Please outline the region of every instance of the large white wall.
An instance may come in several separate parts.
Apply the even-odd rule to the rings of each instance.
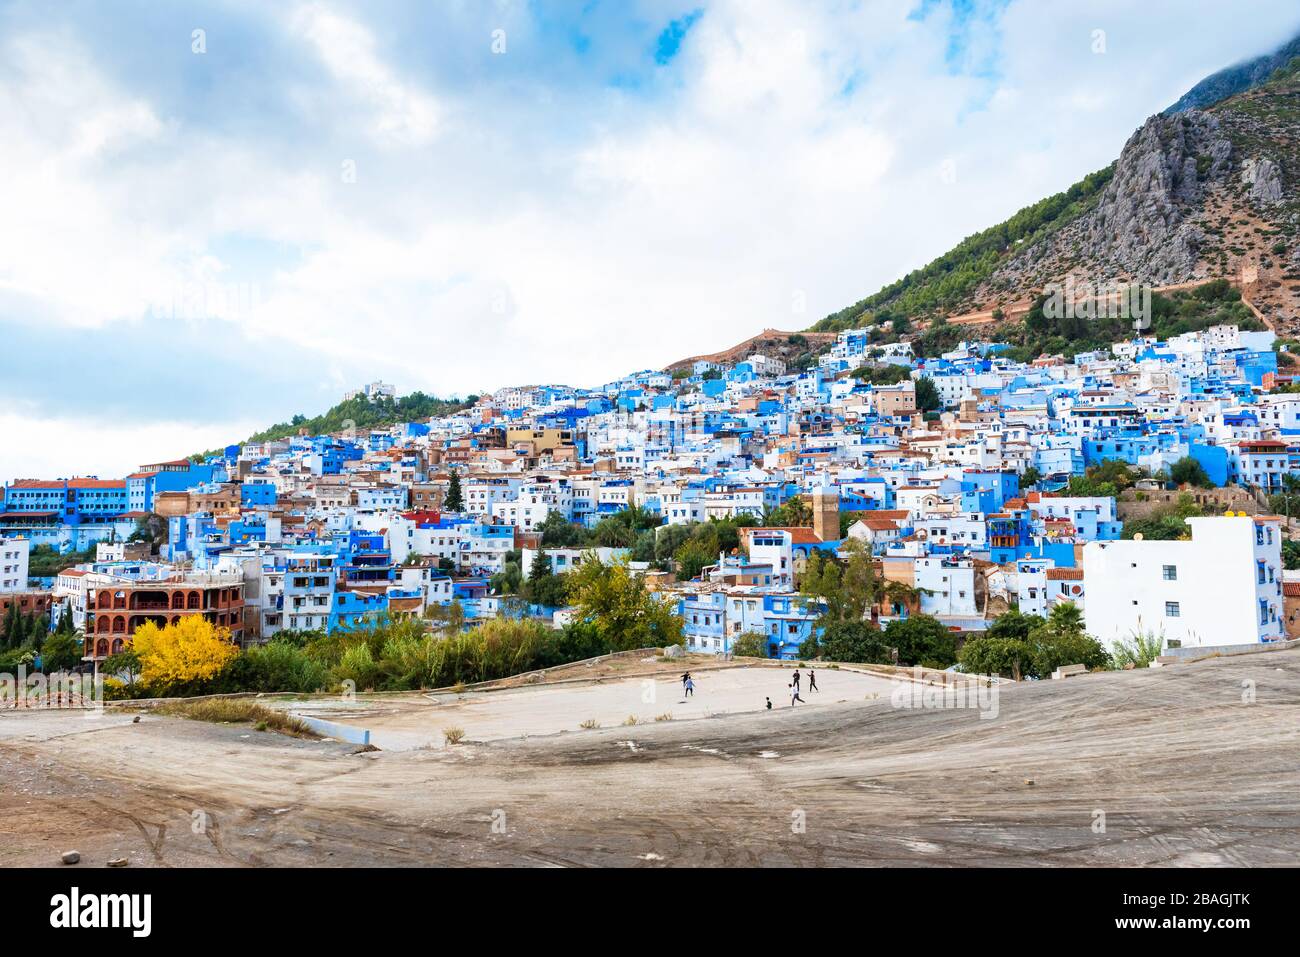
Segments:
[[[1089,633],[1108,645],[1139,630],[1157,633],[1186,647],[1253,643],[1282,636],[1280,524],[1243,517],[1216,516],[1190,519],[1191,541],[1128,541],[1092,542],[1083,547],[1083,564],[1088,594],[1084,620]],[[1259,600],[1267,601],[1270,621],[1260,624]],[[1178,617],[1166,614],[1166,602],[1178,602]],[[1165,565],[1176,567],[1177,580],[1165,580]],[[1258,561],[1265,566],[1265,583],[1258,583]],[[1265,541],[1257,545],[1257,529]]]

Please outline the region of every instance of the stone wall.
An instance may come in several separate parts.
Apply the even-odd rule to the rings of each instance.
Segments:
[[[1147,518],[1164,507],[1176,506],[1185,493],[1207,514],[1222,514],[1229,510],[1245,512],[1250,515],[1262,514],[1266,511],[1250,492],[1238,486],[1226,486],[1221,488],[1205,489],[1190,487],[1172,491],[1139,491],[1131,489],[1122,492],[1117,502],[1117,513],[1121,520],[1140,519]]]

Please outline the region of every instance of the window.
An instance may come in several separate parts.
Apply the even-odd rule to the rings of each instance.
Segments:
[[[1177,567],[1174,565],[1163,565],[1163,579],[1167,581],[1177,581]]]
[[[1180,617],[1180,606],[1179,602],[1165,602],[1165,616],[1171,618]]]

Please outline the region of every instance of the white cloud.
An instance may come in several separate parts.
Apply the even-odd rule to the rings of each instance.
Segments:
[[[292,17],[292,28],[312,43],[326,66],[339,82],[338,90],[346,94],[351,93],[366,104],[372,112],[373,133],[383,141],[404,145],[420,145],[429,142],[437,129],[439,106],[432,96],[402,80],[383,61],[376,52],[374,38],[364,25],[333,12],[319,4],[307,4],[298,8]]]
[[[233,421],[198,427],[188,423],[160,421],[142,425],[126,425],[100,419],[91,413],[75,419],[35,419],[25,415],[0,412],[0,433],[6,437],[0,445],[0,475],[9,478],[53,478],[95,475],[101,478],[117,478],[131,473],[141,464],[170,460],[209,449],[223,447],[231,441],[230,435],[246,436],[254,430],[252,423]]]
[[[251,278],[219,249],[222,237],[255,237],[299,252],[257,278],[260,303],[229,312],[255,347],[271,333],[324,355],[323,380],[361,363],[410,390],[465,394],[527,380],[596,384],[628,371],[731,345],[765,327],[801,329],[904,274],[969,234],[1111,162],[1131,130],[1206,73],[1286,36],[1283,0],[1260,0],[1251,18],[1203,1],[1173,17],[1159,5],[1014,3],[996,24],[976,27],[973,52],[955,62],[992,65],[992,75],[972,75],[950,65],[950,17],[939,9],[927,23],[908,19],[915,0],[814,5],[788,0],[717,0],[694,26],[671,66],[642,90],[564,89],[543,71],[505,96],[471,84],[449,91],[399,63],[363,13],[312,3],[264,25],[304,41],[321,83],[287,78],[295,132],[280,140],[169,113],[156,91],[117,80],[68,33],[11,36],[0,65],[0,135],[7,173],[0,180],[0,315],[40,316],[56,327],[115,324],[195,283],[240,284]],[[0,474],[36,473],[40,463],[64,473],[111,451],[97,439],[77,443],[75,421],[49,424],[62,441],[12,445]],[[265,425],[307,409],[278,408],[273,381],[229,384],[267,391]],[[247,434],[203,442],[159,425],[158,438],[176,434],[176,455]],[[166,402],[141,390],[142,418],[166,418]],[[150,361],[188,363],[202,376],[203,356],[149,356]],[[512,28],[512,52],[539,40],[525,28]],[[1107,53],[1090,53],[1091,30],[1107,29]],[[340,162],[356,159],[357,182],[342,182]]]

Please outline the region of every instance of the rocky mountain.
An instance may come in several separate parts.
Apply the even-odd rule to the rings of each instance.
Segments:
[[[1192,90],[1170,110],[1150,118],[1132,135],[1114,164],[1055,197],[1023,210],[1005,223],[972,237],[929,265],[813,327],[818,330],[842,329],[898,315],[929,321],[941,317],[982,326],[1025,313],[1028,303],[1050,283],[1072,276],[1098,285],[1115,279],[1168,289],[1227,278],[1261,319],[1286,332],[1297,332],[1300,296],[1300,56],[1279,59],[1300,44],[1300,37],[1274,55],[1215,75]],[[1221,90],[1233,90],[1224,99],[1207,102]]]
[[[804,368],[811,364],[816,355],[833,344],[836,335],[830,332],[784,332],[772,329],[765,329],[760,333],[730,348],[708,354],[694,356],[680,360],[665,367],[665,371],[689,370],[697,360],[723,364],[731,364],[743,361],[757,354],[783,361],[791,368]]]

